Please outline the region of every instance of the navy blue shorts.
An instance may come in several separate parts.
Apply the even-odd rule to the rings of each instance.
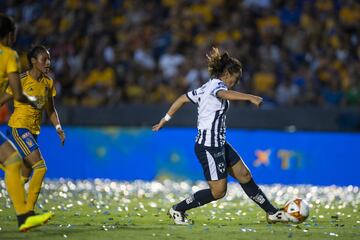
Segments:
[[[7,132],[7,137],[13,142],[21,156],[23,158],[27,156],[32,152],[39,148],[39,146],[37,142],[38,135],[32,134],[28,129],[22,128],[14,128],[8,127]]]
[[[222,179],[227,178],[228,172],[228,167],[232,166],[242,159],[240,156],[233,148],[230,144],[226,142],[224,146],[218,147],[209,147],[196,143],[195,146],[195,152],[198,159],[203,169],[204,175],[206,180],[209,181],[218,180]]]

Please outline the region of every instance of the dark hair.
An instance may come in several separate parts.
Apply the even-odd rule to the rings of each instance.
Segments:
[[[45,46],[41,45],[36,45],[28,52],[27,57],[29,64],[30,68],[34,67],[33,66],[31,60],[33,58],[35,58],[36,59],[38,55],[44,52],[47,52],[48,50]]]
[[[15,29],[15,24],[13,20],[9,17],[5,15],[1,14],[0,15],[0,38],[1,38],[5,37],[8,33],[13,32],[14,32],[16,28]]]
[[[226,70],[231,74],[237,73],[241,72],[242,66],[242,65],[238,59],[228,56],[230,55],[226,52],[225,52],[221,54],[218,48],[213,47],[213,48],[209,55],[206,55],[208,59],[208,70],[212,78],[213,77],[219,78]]]

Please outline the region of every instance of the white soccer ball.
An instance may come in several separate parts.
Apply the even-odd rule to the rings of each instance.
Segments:
[[[304,200],[300,198],[296,198],[287,202],[284,207],[284,210],[287,214],[291,222],[296,223],[301,223],[305,221],[309,215],[310,209],[309,204]]]

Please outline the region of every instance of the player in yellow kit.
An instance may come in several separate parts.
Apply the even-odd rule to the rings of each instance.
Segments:
[[[43,110],[46,110],[48,116],[55,127],[63,145],[65,140],[65,134],[61,127],[57,112],[54,105],[54,97],[56,93],[53,81],[48,75],[50,68],[50,55],[48,50],[43,46],[35,46],[28,54],[28,58],[30,65],[30,70],[20,75],[24,93],[37,97],[37,109],[29,104],[14,100],[14,111],[9,120],[8,125],[9,127],[7,133],[8,138],[14,143],[23,159],[26,166],[30,166],[30,171],[26,171],[29,175],[32,169],[33,174],[29,184],[28,195],[26,201],[26,210],[33,212],[41,187],[46,171],[46,164],[38,146],[37,139],[40,132],[40,128]],[[1,104],[3,104],[4,99],[9,100],[13,94],[12,90],[8,88],[7,93],[7,97],[2,97]]]
[[[0,164],[5,173],[5,183],[11,200],[15,209],[16,214],[20,231],[26,231],[31,228],[44,224],[53,215],[50,213],[35,216],[33,212],[29,211],[26,207],[25,190],[20,178],[20,171],[22,163],[21,157],[16,150],[12,143],[0,132]],[[3,94],[6,88],[9,86],[13,93],[14,99],[19,102],[27,103],[36,100],[34,97],[30,98],[23,94],[19,78],[19,73],[20,69],[17,52],[9,47],[16,41],[16,34],[15,23],[8,17],[4,15],[0,15],[0,93]],[[32,106],[36,106],[33,102]]]

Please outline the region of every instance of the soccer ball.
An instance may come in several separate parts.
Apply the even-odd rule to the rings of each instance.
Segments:
[[[309,215],[310,208],[307,202],[304,200],[300,198],[296,198],[294,199],[289,201],[285,204],[284,209],[284,210],[287,214],[291,222],[297,223],[301,223],[305,221]]]

